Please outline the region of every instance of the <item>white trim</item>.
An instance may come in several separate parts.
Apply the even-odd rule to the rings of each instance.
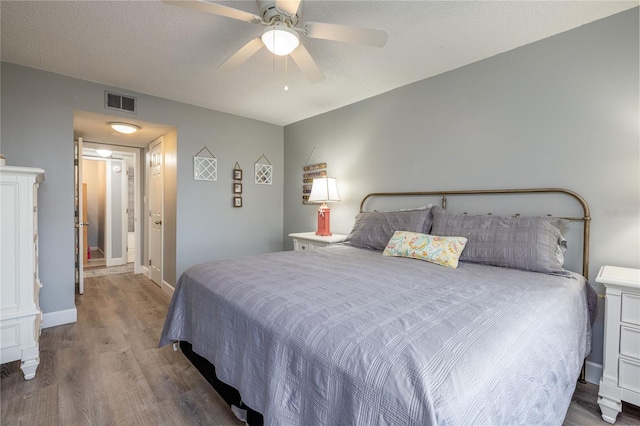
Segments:
[[[149,268],[146,266],[141,266],[141,273],[146,277],[150,279],[150,277]]]
[[[75,308],[64,310],[51,312],[42,314],[41,329],[48,328],[61,325],[73,323],[77,322],[77,309]]]
[[[590,383],[598,385],[603,373],[603,366],[590,361],[586,361],[585,370],[585,380]]]
[[[169,295],[172,296],[175,290],[175,287],[164,280],[162,280],[162,285],[161,287],[164,292]]]
[[[106,158],[106,185],[105,208],[105,223],[104,240],[105,252],[104,254],[105,260],[106,267],[115,266],[118,264],[113,262],[112,255],[113,249],[112,245],[113,241],[112,234],[112,158]]]

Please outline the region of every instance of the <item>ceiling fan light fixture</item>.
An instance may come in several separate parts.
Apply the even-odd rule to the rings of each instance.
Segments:
[[[108,123],[110,127],[116,131],[123,134],[130,134],[134,133],[139,130],[140,130],[140,127],[132,124],[120,122],[112,122]]]
[[[299,46],[299,37],[296,32],[285,25],[277,24],[267,28],[261,37],[264,44],[271,53],[280,56],[284,56],[288,55]]]

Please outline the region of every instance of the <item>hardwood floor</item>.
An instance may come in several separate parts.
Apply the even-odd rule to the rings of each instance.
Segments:
[[[40,341],[40,363],[34,380],[24,381],[18,362],[2,364],[1,375],[2,425],[204,425],[241,425],[210,385],[180,352],[174,352],[171,347],[157,348],[159,338],[170,298],[156,285],[141,275],[119,274],[85,279],[85,294],[76,298],[78,323],[44,329]]]
[[[156,348],[170,298],[156,285],[141,275],[121,274],[85,278],[85,294],[76,298],[78,323],[43,329],[40,342],[40,362],[35,379],[24,381],[18,362],[3,364],[0,371],[1,425],[237,425],[243,425],[231,413],[226,405],[208,383],[180,352],[174,352],[171,347]],[[597,387],[591,384],[579,384],[563,425],[608,425],[601,418],[596,401]],[[640,425],[640,408],[626,404],[615,425]]]

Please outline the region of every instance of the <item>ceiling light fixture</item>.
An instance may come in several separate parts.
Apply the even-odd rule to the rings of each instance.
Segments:
[[[131,134],[141,129],[141,127],[132,124],[120,122],[110,122],[109,125],[110,126],[116,131],[120,133],[127,134]]]
[[[112,151],[107,149],[96,149],[97,154],[98,154],[102,157],[109,157],[112,155]]]
[[[288,55],[299,46],[299,36],[294,30],[281,23],[276,23],[276,24],[267,28],[264,32],[261,38],[264,44],[269,51],[276,55],[281,56]]]

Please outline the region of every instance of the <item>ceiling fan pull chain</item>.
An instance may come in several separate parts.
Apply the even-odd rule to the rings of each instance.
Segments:
[[[287,91],[289,90],[288,85],[288,56],[289,55],[285,56],[285,83],[284,90]]]

